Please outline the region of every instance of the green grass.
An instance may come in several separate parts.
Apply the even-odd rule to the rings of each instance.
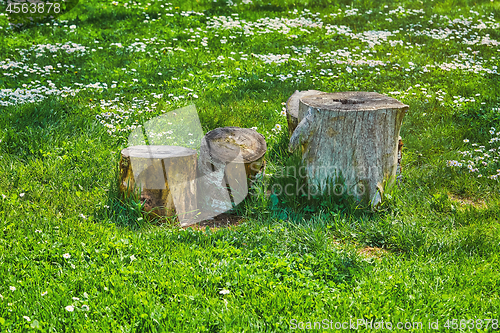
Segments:
[[[500,5],[495,1],[301,1],[202,1],[80,2],[76,8],[55,20],[19,29],[9,29],[5,16],[0,16],[0,265],[0,332],[42,331],[47,332],[258,332],[283,332],[320,322],[329,325],[359,320],[409,324],[416,330],[430,331],[428,323],[439,321],[439,332],[454,328],[453,318],[474,320],[473,332],[498,331],[499,310],[500,183],[494,176],[500,168],[498,151],[500,132],[499,27]],[[117,192],[117,171],[121,148],[125,148],[131,129],[159,115],[195,103],[204,132],[223,126],[254,127],[267,138],[267,175],[233,211],[245,218],[239,227],[199,231],[149,223],[143,215],[140,202],[132,198],[121,200]],[[301,176],[278,174],[285,166],[300,166],[300,156],[289,154],[286,118],[280,115],[284,103],[294,91],[311,89],[326,91],[378,91],[410,105],[401,130],[404,143],[402,180],[388,193],[379,212],[367,210],[345,196],[264,195],[275,184],[304,184]],[[216,20],[234,22],[249,29],[214,28]],[[380,249],[377,255],[364,255],[372,248]],[[478,171],[468,172],[469,159]],[[372,32],[392,32],[385,38]],[[463,157],[460,151],[471,151],[471,157]],[[447,166],[450,160],[463,166]],[[272,131],[278,123],[283,131]]]

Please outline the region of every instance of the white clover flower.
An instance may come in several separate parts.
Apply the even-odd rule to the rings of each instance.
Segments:
[[[69,312],[73,312],[74,310],[74,306],[70,305],[69,305],[65,307],[65,310]]]

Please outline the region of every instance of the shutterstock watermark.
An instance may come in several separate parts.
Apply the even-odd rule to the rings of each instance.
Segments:
[[[28,24],[42,23],[53,19],[70,11],[78,4],[79,0],[0,0],[0,14],[6,15],[11,26],[18,27]]]
[[[191,105],[164,114],[148,121],[131,132],[128,139],[128,147],[139,146],[142,155],[130,156],[131,169],[137,186],[149,190],[167,190],[172,198],[177,216],[182,225],[192,224],[194,214],[199,219],[208,219],[226,212],[244,200],[249,193],[246,168],[241,168],[244,164],[242,148],[236,144],[229,160],[219,161],[214,148],[204,135],[195,105]],[[381,179],[381,168],[360,166],[346,170],[332,160],[331,164],[311,166],[301,165],[278,166],[271,178],[273,182],[269,187],[273,195],[280,196],[315,197],[319,195],[332,196],[353,196],[360,199],[368,193],[369,180],[374,178]],[[186,159],[176,158],[175,151],[179,152],[179,147],[185,148],[182,153],[188,153],[197,158],[196,174],[180,175],[182,168],[181,163],[185,163]],[[253,175],[261,170],[262,162],[258,161],[249,165]],[[263,187],[255,186],[251,194],[257,196],[262,194]],[[192,203],[197,202],[196,208]]]
[[[279,166],[273,175],[275,178],[298,177],[304,178],[307,177],[312,176],[326,179],[328,177],[341,177],[347,179],[351,178],[368,179],[382,172],[379,166],[363,166],[351,167],[347,169],[333,163],[327,165],[307,166],[303,165],[299,166],[292,165],[288,166]]]
[[[363,318],[352,318],[342,321],[335,321],[327,319],[312,321],[303,321],[292,319],[289,324],[292,331],[297,330],[350,330],[377,331],[379,330],[383,332],[396,330],[401,331],[430,331],[447,329],[460,331],[471,330],[489,331],[490,330],[497,331],[500,327],[500,319],[496,318],[478,318],[474,315],[474,319],[470,318],[446,318],[437,320],[421,321],[410,321],[410,320],[394,322],[382,320],[370,320]]]
[[[140,156],[130,157],[134,179],[138,188],[153,190],[168,190],[176,209],[176,213],[181,225],[193,224],[193,216],[197,215],[199,220],[208,219],[230,210],[233,206],[238,204],[248,195],[248,190],[246,173],[242,169],[243,159],[241,150],[236,151],[231,161],[222,162],[210,157],[209,162],[210,166],[200,165],[207,162],[199,159],[202,153],[211,156],[211,150],[203,132],[196,108],[193,104],[164,114],[148,121],[131,132],[128,139],[128,147],[140,146],[143,152]],[[184,163],[182,159],[176,159],[175,147],[181,147],[191,149],[196,152],[198,159],[196,175],[178,178],[179,163]],[[167,146],[172,146],[172,155],[165,159],[166,150]],[[191,209],[193,200],[198,202],[196,212]],[[158,155],[160,147],[163,152],[162,158]],[[226,174],[228,169],[232,170],[231,175]],[[196,188],[196,192],[191,191]]]
[[[327,183],[322,187],[317,185],[302,183],[302,185],[298,179],[295,183],[291,182],[286,184],[275,183],[270,186],[271,193],[277,196],[300,196],[305,197],[306,195],[308,199],[319,195],[336,196],[342,196],[344,195],[360,197],[364,195],[366,191],[365,185],[361,183],[341,183],[333,184]],[[258,192],[253,192],[252,195],[258,195]]]
[[[271,176],[274,182],[269,186],[272,193],[278,196],[282,195],[289,196],[306,196],[310,198],[318,195],[339,196],[345,195],[359,197],[364,196],[367,192],[366,184],[370,178],[377,173],[381,172],[379,167],[363,167],[352,168],[348,171],[342,170],[339,166],[332,164],[333,165],[310,166],[295,166],[295,165],[279,167]],[[259,191],[251,193],[253,195],[259,195]],[[317,179],[322,181],[320,182],[314,181]],[[355,179],[358,181],[351,181]]]
[[[426,329],[427,330],[439,330],[439,321],[431,321],[424,323],[420,321],[405,321],[395,322],[380,320],[370,320],[362,318],[355,319],[351,319],[344,321],[335,321],[327,319],[316,321],[301,321],[294,319],[290,320],[290,329],[293,330],[378,330],[382,331],[403,330],[409,330],[413,331]]]

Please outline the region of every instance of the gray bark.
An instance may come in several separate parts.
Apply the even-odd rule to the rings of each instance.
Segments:
[[[299,112],[299,102],[301,98],[309,94],[322,93],[316,90],[298,91],[298,90],[289,97],[286,103],[286,113],[288,126],[288,130],[290,137],[291,137],[299,122],[298,116]]]
[[[309,94],[300,99],[298,116],[299,124],[290,139],[289,150],[292,152],[301,147],[303,161],[306,167],[308,183],[321,192],[328,191],[331,195],[333,189],[327,187],[328,179],[334,180],[340,177],[344,184],[343,191],[353,195],[359,200],[369,203],[374,207],[379,204],[387,186],[391,186],[395,180],[398,158],[398,148],[399,134],[403,118],[408,106],[392,98],[373,92],[342,92],[338,93],[321,93]],[[335,193],[341,192],[336,188]]]

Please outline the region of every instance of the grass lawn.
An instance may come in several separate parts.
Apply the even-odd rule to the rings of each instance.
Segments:
[[[369,0],[292,0],[102,1],[88,0],[56,18],[20,28],[9,26],[4,5],[0,17],[0,332],[260,332],[347,330],[465,331],[492,332],[500,329],[500,0],[474,0],[375,1]],[[232,212],[242,217],[241,223],[229,228],[181,228],[147,223],[136,200],[120,200],[117,191],[117,162],[132,130],[157,116],[194,103],[204,131],[226,126],[254,127],[265,136],[268,145],[266,175]],[[347,197],[309,197],[302,195],[264,195],[274,184],[301,183],[304,179],[278,173],[288,165],[299,165],[298,157],[287,152],[289,136],[283,106],[295,89],[327,91],[373,91],[391,96],[410,106],[401,130],[403,141],[403,177],[376,212],[364,209]]]

